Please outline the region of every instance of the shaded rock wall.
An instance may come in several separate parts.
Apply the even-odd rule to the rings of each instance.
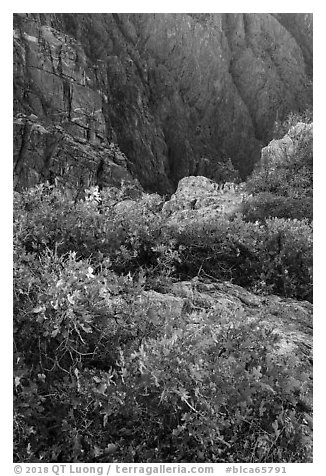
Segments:
[[[282,119],[289,111],[303,110],[311,103],[312,27],[312,15],[300,14],[279,15],[261,14],[18,14],[14,19],[14,112],[27,115],[34,114],[43,128],[60,125],[72,138],[85,139],[91,146],[115,143],[127,157],[126,172],[138,178],[148,191],[172,192],[182,177],[195,174],[204,158],[208,163],[205,174],[214,179],[218,162],[226,162],[229,156],[243,178],[251,171],[260,154],[261,147],[268,142],[275,119]],[[19,185],[29,185],[19,166],[15,177]],[[32,167],[29,159],[24,158],[19,161],[28,169]]]
[[[96,184],[101,188],[109,186],[120,186],[121,182],[130,183],[137,183],[127,168],[127,159],[117,146],[113,144],[96,144],[82,137],[72,135],[60,125],[51,125],[42,123],[37,116],[33,115],[28,116],[20,114],[15,117],[14,124],[14,187],[17,191],[23,187],[30,187],[47,180],[52,184],[56,181],[72,191],[75,197],[82,196],[84,190]]]
[[[14,33],[14,185],[16,189],[32,186],[44,180],[53,181],[58,178],[71,189],[80,190],[95,184],[101,187],[120,184],[122,180],[130,183],[133,179],[128,169],[127,159],[115,144],[109,140],[102,108],[103,104],[103,92],[94,87],[94,71],[87,68],[87,60],[83,50],[74,39],[32,17],[23,15],[16,17]]]

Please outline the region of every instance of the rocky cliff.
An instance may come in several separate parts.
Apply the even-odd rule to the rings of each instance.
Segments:
[[[272,169],[284,163],[291,158],[299,156],[301,150],[305,148],[312,150],[313,132],[313,123],[307,123],[299,122],[294,126],[292,126],[284,136],[278,140],[274,139],[265,147],[261,150],[261,158],[259,164],[262,167]],[[312,161],[312,155],[310,160]],[[312,169],[312,162],[311,166]]]
[[[261,148],[268,143],[275,119],[282,119],[287,113],[304,109],[311,104],[312,46],[312,14],[34,14],[16,14],[14,18],[14,156],[16,188],[33,185],[41,180],[59,177],[64,181],[82,187],[97,184],[101,186],[137,177],[145,189],[164,193],[173,191],[181,178],[188,175],[204,175],[219,180],[224,165],[230,157],[234,166],[245,178],[259,158]]]

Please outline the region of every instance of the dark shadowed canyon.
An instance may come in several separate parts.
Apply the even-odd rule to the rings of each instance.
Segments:
[[[242,179],[246,178],[259,158],[261,149],[271,138],[275,120],[282,120],[289,112],[305,110],[312,102],[312,14],[15,14],[14,19],[14,144],[15,188],[20,189],[47,180],[58,180],[76,187],[113,185],[137,178],[145,190],[166,193],[174,191],[180,178],[189,175],[202,175],[218,180],[229,158]]]

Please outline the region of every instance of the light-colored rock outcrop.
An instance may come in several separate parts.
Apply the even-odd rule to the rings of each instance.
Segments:
[[[312,141],[313,135],[313,123],[306,124],[299,121],[296,125],[291,127],[288,132],[283,138],[272,140],[267,146],[262,149],[260,165],[271,169],[277,164],[283,163],[291,157],[296,155],[299,149],[303,147],[306,142],[307,145],[309,141]]]
[[[228,282],[201,282],[198,278],[191,281],[180,282],[173,284],[166,294],[150,291],[145,292],[140,298],[142,303],[146,302],[146,306],[156,319],[160,319],[169,315],[174,320],[181,319],[198,320],[202,311],[215,313],[216,319],[225,312],[231,313],[234,324],[241,322],[254,323],[259,328],[278,335],[279,339],[274,348],[275,355],[286,355],[296,357],[306,364],[307,368],[311,370],[312,362],[312,326],[313,308],[312,304],[306,301],[296,301],[292,299],[278,297],[274,295],[264,296],[255,295],[241,287]]]
[[[218,184],[205,177],[195,176],[190,176],[182,179],[179,183],[176,192],[172,195],[171,199],[164,204],[163,209],[163,213],[170,217],[170,221],[180,222],[198,220],[210,220],[222,215],[227,215],[235,212],[239,207],[243,199],[242,186],[232,183]]]

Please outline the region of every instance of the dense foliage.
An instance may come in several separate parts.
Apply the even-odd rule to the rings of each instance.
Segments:
[[[311,411],[310,382],[304,364],[297,359],[272,354],[278,335],[258,328],[248,321],[235,322],[231,311],[223,307],[205,311],[187,310],[177,317],[172,311],[152,312],[145,290],[168,288],[173,279],[205,273],[216,278],[226,278],[263,292],[270,291],[287,296],[311,298],[311,225],[305,220],[271,219],[261,223],[246,222],[239,216],[230,221],[221,218],[213,224],[201,223],[180,227],[170,222],[162,210],[163,200],[157,195],[147,195],[131,200],[127,189],[89,190],[84,200],[74,203],[60,189],[47,185],[42,185],[22,193],[16,193],[14,200],[14,389],[15,461],[34,462],[88,462],[107,461],[142,462],[306,462],[311,460],[311,437],[307,424]]]
[[[307,221],[289,220],[275,218],[266,220],[264,224],[258,222],[252,223],[245,223],[240,216],[231,221],[227,219],[221,219],[214,223],[200,223],[185,228],[181,231],[175,228],[174,235],[182,250],[177,268],[183,274],[195,276],[200,269],[211,277],[231,280],[242,286],[248,287],[255,291],[259,290],[278,294],[289,297],[312,300],[312,227]]]

